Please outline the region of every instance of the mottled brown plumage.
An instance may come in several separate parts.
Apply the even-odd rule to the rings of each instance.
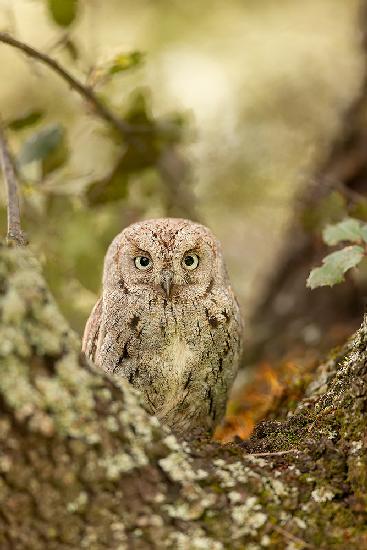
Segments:
[[[207,228],[188,220],[164,218],[136,223],[123,230],[111,244],[105,258],[102,295],[96,304],[86,325],[83,341],[83,351],[99,366],[107,372],[126,378],[141,391],[149,411],[178,432],[184,433],[193,428],[213,429],[224,415],[228,393],[235,377],[241,353],[242,327],[240,312],[228,279],[219,243]]]

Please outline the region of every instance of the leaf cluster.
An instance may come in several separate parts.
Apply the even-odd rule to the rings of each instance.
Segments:
[[[127,194],[130,177],[149,169],[157,169],[162,155],[175,144],[182,141],[185,128],[185,120],[182,116],[175,114],[158,119],[151,113],[149,90],[145,89],[136,89],[131,95],[127,102],[123,115],[125,121],[135,127],[145,128],[141,134],[125,139],[112,128],[106,132],[107,138],[121,146],[121,154],[107,175],[99,179],[90,179],[86,186],[85,196],[86,202],[90,205],[99,205],[125,199]],[[48,113],[38,110],[31,110],[22,114],[13,120],[8,121],[7,127],[21,136],[26,132],[26,137],[21,142],[20,148],[16,158],[17,168],[22,179],[27,179],[26,166],[33,164],[38,166],[36,172],[40,179],[39,183],[52,172],[67,165],[71,150],[69,142],[68,128],[58,122],[42,123]]]
[[[321,266],[312,269],[307,280],[307,286],[312,289],[323,286],[332,286],[343,281],[345,273],[352,268],[357,267],[367,254],[367,224],[355,218],[346,218],[339,223],[327,225],[322,234],[323,240],[327,245],[332,246],[342,243],[350,243],[341,249],[331,253],[324,258]]]

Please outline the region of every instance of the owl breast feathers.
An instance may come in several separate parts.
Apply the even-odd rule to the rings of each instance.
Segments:
[[[83,352],[104,370],[118,377],[125,377],[142,393],[147,409],[176,432],[184,433],[194,428],[200,428],[211,431],[224,415],[228,395],[238,368],[242,345],[242,325],[240,311],[229,282],[219,243],[207,227],[187,220],[167,218],[140,222],[127,227],[112,242],[105,257],[102,293],[87,322],[83,339]]]

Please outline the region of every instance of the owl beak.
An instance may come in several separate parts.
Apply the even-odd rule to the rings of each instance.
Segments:
[[[171,291],[173,284],[172,286],[173,280],[173,273],[171,270],[164,269],[161,273],[161,286],[165,292],[168,299],[170,296]]]

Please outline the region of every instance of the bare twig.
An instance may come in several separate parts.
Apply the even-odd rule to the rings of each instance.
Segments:
[[[290,540],[298,544],[303,548],[306,548],[312,549],[316,548],[298,537],[287,531],[281,527],[277,525],[273,525],[272,528],[276,531],[283,535],[286,539]]]
[[[18,184],[13,162],[7,144],[6,138],[0,122],[0,155],[2,171],[7,193],[7,213],[8,223],[7,238],[8,242],[23,246],[27,244],[27,240],[21,228],[19,203],[18,194]]]
[[[152,130],[147,127],[142,125],[132,125],[114,115],[99,99],[93,90],[68,72],[59,62],[47,55],[9,35],[8,33],[0,32],[0,41],[9,45],[23,52],[28,56],[39,61],[50,68],[55,72],[69,84],[71,88],[78,92],[83,98],[93,106],[98,115],[111,125],[125,137],[136,134],[146,133]]]
[[[288,450],[281,451],[275,452],[253,453],[249,453],[244,455],[246,457],[258,457],[275,456],[279,456],[295,452],[300,452],[296,449],[290,449]]]

